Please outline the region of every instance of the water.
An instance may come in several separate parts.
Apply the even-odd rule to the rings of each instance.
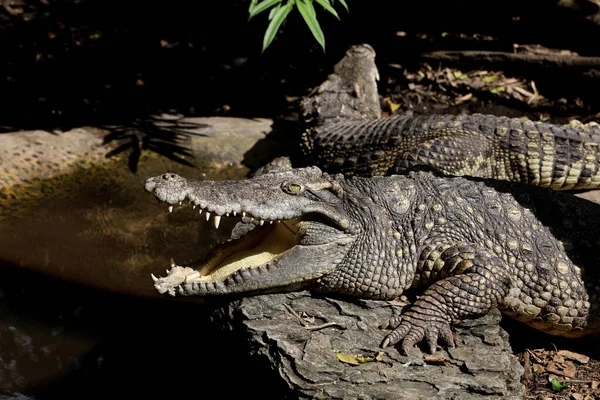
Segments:
[[[199,300],[173,301],[157,295],[149,273],[163,274],[172,256],[179,265],[199,259],[217,239],[217,234],[197,212],[188,207],[176,207],[172,214],[143,190],[144,180],[169,170],[191,177],[201,175],[198,169],[187,167],[157,157],[141,161],[137,174],[130,173],[119,161],[93,169],[79,170],[68,176],[48,181],[35,182],[27,186],[0,193],[0,373],[0,398],[121,398],[130,396],[151,398],[178,395],[200,395],[205,382],[227,386],[232,372],[243,382],[244,371],[236,371],[235,346],[219,349],[211,345],[211,335],[219,334],[209,320],[210,306],[199,304]],[[239,167],[220,170],[205,170],[208,179],[240,178],[247,172]],[[219,231],[227,233],[225,225]]]
[[[217,333],[218,326],[211,324],[207,314],[211,307],[187,302],[167,301],[122,295],[72,284],[20,269],[10,269],[3,272],[0,303],[0,396],[23,394],[35,399],[96,398],[153,398],[177,395],[200,396],[206,381],[219,387],[226,387],[233,374],[242,383],[246,373],[239,370],[238,363],[243,357],[233,341],[231,347],[220,348],[213,345],[215,334],[222,337],[228,333]]]

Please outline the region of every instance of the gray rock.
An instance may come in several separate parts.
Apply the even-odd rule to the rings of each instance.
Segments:
[[[230,329],[247,339],[250,355],[272,365],[271,376],[261,375],[265,382],[282,381],[286,383],[292,397],[324,399],[408,399],[425,398],[448,399],[521,399],[525,388],[519,381],[524,369],[512,355],[507,333],[497,325],[502,316],[497,310],[482,318],[457,325],[457,347],[447,350],[438,350],[434,358],[441,366],[426,358],[415,348],[415,354],[401,355],[396,348],[379,348],[386,331],[378,327],[396,312],[390,302],[313,297],[307,292],[264,295],[237,300],[218,312],[218,319]],[[340,361],[335,353],[344,353],[374,358],[381,350],[383,354],[381,361],[367,362],[355,366]]]
[[[82,127],[63,132],[49,132],[40,130],[5,133],[0,136],[0,189],[9,188],[14,185],[71,174],[79,169],[85,169],[110,163],[129,153],[125,152],[113,157],[109,157],[127,138],[119,140],[108,140],[112,130],[89,127]],[[273,120],[259,118],[255,119],[215,117],[167,119],[163,115],[161,120],[147,122],[148,131],[159,129],[172,132],[176,131],[182,134],[177,137],[177,143],[186,153],[179,157],[198,167],[216,169],[240,164],[248,152],[271,131]],[[279,154],[263,154],[267,161]],[[140,162],[148,161],[156,163],[155,158],[142,158]],[[180,170],[184,166],[175,164],[173,168]],[[129,173],[125,165],[121,173]],[[151,151],[141,150],[147,156]],[[141,183],[146,177],[140,177]],[[189,173],[194,171],[185,170]]]
[[[244,154],[250,150],[257,142],[265,138],[272,129],[273,120],[261,118],[252,119],[225,117],[202,117],[200,118],[183,118],[175,121],[175,126],[188,134],[184,139],[183,146],[189,149],[195,158],[208,161],[215,167],[225,166],[231,163],[238,163],[244,159]],[[157,127],[165,124],[157,123]]]

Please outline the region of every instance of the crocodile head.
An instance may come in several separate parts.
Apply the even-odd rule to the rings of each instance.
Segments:
[[[344,191],[337,181],[317,168],[310,168],[273,172],[242,181],[209,181],[191,182],[175,174],[167,173],[147,180],[145,189],[153,193],[159,201],[167,203],[172,211],[172,205],[185,202],[197,208],[218,227],[223,217],[236,218],[240,220],[232,231],[231,240],[217,247],[195,268],[173,265],[166,277],[156,278],[153,274],[154,284],[159,293],[175,296],[226,294],[294,290],[305,287],[334,270],[344,257],[355,240],[349,217],[344,210]]]

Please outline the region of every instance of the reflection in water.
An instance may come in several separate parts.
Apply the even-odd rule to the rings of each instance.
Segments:
[[[157,296],[149,278],[151,272],[157,272],[168,266],[172,256],[177,263],[185,263],[200,258],[215,241],[215,231],[207,228],[205,221],[186,207],[169,214],[165,206],[161,206],[142,189],[146,178],[168,171],[178,172],[191,177],[200,175],[198,170],[155,157],[148,156],[140,162],[138,174],[131,173],[121,161],[95,168],[82,169],[64,177],[36,182],[24,187],[0,193],[0,260],[60,277],[60,278],[124,293],[147,296]],[[217,180],[232,177],[240,178],[245,172],[240,167],[221,170],[207,170],[207,178]]]
[[[192,301],[170,301],[158,296],[153,288],[150,273],[161,274],[172,256],[180,264],[198,260],[216,240],[216,231],[187,206],[170,213],[142,189],[146,178],[169,170],[191,177],[200,175],[197,170],[156,158],[141,160],[137,174],[132,174],[120,161],[99,168],[76,171],[67,177],[37,182],[27,186],[0,190],[0,389],[0,398],[22,394],[31,398],[104,398],[168,396],[185,393],[199,395],[195,382],[207,378],[216,382],[227,379],[210,376],[221,368],[231,371],[236,369],[224,355],[225,350],[203,345],[210,339],[203,339],[211,329],[204,311],[206,307]],[[209,179],[239,178],[246,172],[238,167],[227,170],[207,172]]]

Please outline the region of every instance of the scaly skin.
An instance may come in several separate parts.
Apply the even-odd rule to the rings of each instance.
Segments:
[[[563,126],[488,115],[475,114],[471,115],[437,115],[410,117],[400,115],[382,119],[362,120],[348,119],[337,123],[321,125],[306,132],[303,139],[303,146],[311,164],[317,165],[331,173],[343,172],[345,176],[373,176],[401,173],[414,166],[430,166],[446,174],[460,176],[464,175],[513,181],[559,190],[586,189],[600,188],[600,126],[593,124],[584,125],[579,122]]]
[[[400,115],[382,119],[377,92],[378,71],[375,62],[375,52],[370,45],[352,46],[343,58],[334,68],[334,73],[302,102],[303,114],[311,128],[305,131],[301,145],[306,156],[304,166],[315,165],[330,173],[342,173],[346,176],[371,176],[397,174],[416,166],[429,166],[449,175],[463,175],[513,181],[560,190],[600,188],[600,125],[593,123],[586,125],[577,122],[564,126],[485,115],[436,115],[411,117]]]
[[[166,277],[154,278],[157,291],[174,296],[201,296],[295,290],[302,288],[374,299],[392,299],[412,287],[424,290],[423,295],[394,322],[395,328],[384,340],[383,346],[401,341],[404,352],[424,338],[433,352],[439,337],[453,346],[450,322],[477,317],[496,307],[510,315],[550,334],[574,338],[600,331],[598,312],[600,286],[597,266],[600,208],[592,203],[566,194],[508,182],[477,182],[461,178],[442,178],[426,172],[413,172],[408,175],[370,178],[331,176],[312,167],[270,173],[247,180],[216,182],[192,182],[171,173],[148,179],[145,188],[168,205],[186,201],[213,215],[216,227],[224,215],[245,215],[234,229],[231,242],[216,249],[199,269],[174,266]]]

